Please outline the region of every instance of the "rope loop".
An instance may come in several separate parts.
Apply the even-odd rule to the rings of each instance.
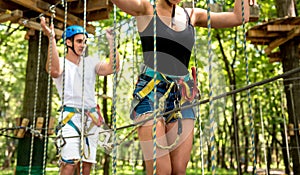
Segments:
[[[55,12],[56,6],[55,5],[51,5],[49,8],[49,10],[52,14],[53,15],[55,16]]]

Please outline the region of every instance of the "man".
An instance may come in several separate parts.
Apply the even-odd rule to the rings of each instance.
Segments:
[[[57,147],[60,147],[60,171],[61,175],[73,175],[76,169],[79,175],[80,170],[80,166],[79,162],[81,159],[83,163],[82,170],[83,175],[89,175],[92,164],[96,163],[96,156],[99,128],[102,122],[99,109],[97,106],[95,98],[95,81],[97,75],[105,76],[113,73],[113,62],[114,54],[116,54],[116,69],[119,70],[119,56],[118,52],[114,53],[113,44],[113,36],[111,30],[106,30],[106,35],[110,50],[110,58],[109,62],[104,61],[100,62],[99,58],[93,57],[82,57],[85,51],[88,35],[83,27],[74,25],[67,27],[63,37],[67,39],[64,42],[67,48],[67,53],[64,60],[63,58],[59,58],[55,39],[54,26],[48,27],[45,22],[45,18],[41,16],[41,25],[44,32],[49,37],[49,48],[46,69],[53,79],[61,99],[63,99],[64,103],[61,110],[63,110],[62,114],[59,118],[58,132],[60,143]],[[81,134],[84,134],[84,140],[81,139]],[[84,109],[84,114],[81,113],[82,109]]]

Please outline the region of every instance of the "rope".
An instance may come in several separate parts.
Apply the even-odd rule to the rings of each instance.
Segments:
[[[158,114],[162,113],[164,111],[165,107],[165,102],[168,97],[169,94],[171,90],[174,85],[174,82],[172,82],[169,87],[165,94],[159,99],[159,108],[158,108],[152,113]],[[130,131],[123,139],[118,141],[114,141],[114,145],[112,146],[117,147],[115,146],[119,145],[126,140],[127,140],[128,137],[136,131],[138,127],[142,126],[145,123],[139,123],[139,124],[135,126],[135,128]],[[158,147],[162,149],[170,149],[174,147],[178,142],[179,141],[179,137],[177,134],[177,137],[174,143],[169,146],[164,146],[157,144]],[[146,118],[148,119],[152,118],[153,115],[150,115]],[[178,118],[182,118],[181,114]]]
[[[33,129],[36,125],[36,118],[37,102],[38,86],[39,78],[40,68],[41,50],[42,32],[42,28],[40,28],[39,32],[38,49],[37,65],[36,78],[35,93],[34,100],[34,104],[33,119],[32,127]],[[35,135],[33,133],[31,136],[30,154],[30,158],[28,174],[31,175],[33,156],[33,151],[34,139]]]
[[[211,10],[209,5],[211,1],[207,0],[207,19],[208,37],[208,49],[209,63],[208,61],[209,67],[209,110],[210,128],[210,141],[211,151],[212,171],[212,175],[215,175],[216,167],[216,155],[215,144],[214,127],[215,123],[214,118],[214,106],[213,91],[212,72],[212,48],[211,44],[212,40],[211,35],[211,19],[210,12]]]
[[[200,145],[199,150],[200,148],[201,165],[201,174],[204,175],[204,162],[203,145],[203,140],[202,123],[200,109],[200,105],[198,105],[196,109],[196,115],[198,119],[199,131],[199,137]],[[196,70],[196,75],[197,83],[201,84],[198,82],[199,78],[198,64],[197,57],[197,51],[198,49],[196,44],[197,38],[197,32],[195,28],[194,29],[194,42],[195,40],[194,49],[194,59]],[[195,2],[196,1],[192,0],[192,7],[194,10],[195,6]]]
[[[135,39],[136,35],[135,37],[135,28],[133,28],[132,31],[132,58],[133,56],[132,61],[132,73],[133,71],[132,78],[132,87],[136,86],[135,85],[135,75],[134,77],[135,73],[135,59],[137,58],[136,55]]]
[[[266,149],[265,138],[264,140],[265,136],[264,129],[264,125],[262,111],[262,106],[260,102],[259,103],[260,117],[261,121],[262,135],[263,135],[262,140],[263,147],[264,151],[264,156],[266,167],[266,175],[269,175],[268,165],[267,156]]]
[[[212,97],[212,100],[217,100],[243,91],[253,88],[257,86],[263,85],[270,82],[274,81],[278,79],[283,78],[295,73],[300,72],[300,67],[286,72],[280,75],[275,76],[271,78],[267,79],[264,80],[259,82],[253,83],[244,87],[227,92],[216,96]],[[200,101],[199,101],[190,105],[186,105],[181,107],[174,108],[174,109],[160,114],[157,116],[161,117],[161,116],[170,114],[174,112],[191,108],[195,106],[196,106],[210,102],[209,101],[209,99],[205,99]],[[153,114],[151,115],[149,115],[149,117],[145,119],[135,123],[124,126],[119,127],[116,129],[117,131],[123,129],[136,126],[146,122],[153,119]],[[101,132],[99,133],[111,131],[110,130],[106,130]]]
[[[48,125],[48,119],[50,115],[49,113],[50,109],[50,105],[51,91],[51,74],[52,64],[53,50],[52,46],[53,38],[53,33],[50,37],[50,39],[49,46],[50,44],[49,51],[49,63],[48,68],[49,72],[48,77],[47,96],[47,100],[46,115],[46,120],[45,125],[47,129]],[[45,130],[44,146],[43,163],[43,173],[41,174],[45,174],[46,167],[47,153],[47,147],[48,141],[47,130]],[[52,14],[51,16],[50,25],[53,25],[53,21],[55,16],[55,6],[50,6],[49,9],[50,10]]]
[[[251,93],[249,88],[248,92],[247,90],[248,104],[248,111],[250,122],[249,122],[251,137],[252,152],[253,164],[253,174],[255,175],[257,174],[256,169],[256,155],[254,134],[255,132],[254,123],[254,119],[252,113]],[[242,11],[242,24],[243,36],[244,54],[246,65],[246,77],[247,85],[251,84],[250,83],[249,76],[249,64],[247,52],[246,38],[245,23],[245,9],[244,0],[241,1]]]
[[[156,129],[157,121],[157,113],[154,113],[153,125],[152,130],[153,148],[153,175],[156,175],[157,167],[156,153],[157,149],[157,136]],[[153,35],[154,43],[153,41],[154,49],[154,68],[154,72],[158,72],[157,71],[157,49],[156,42],[157,37],[156,24],[156,18],[157,14],[156,7],[156,0],[153,0]],[[158,86],[154,85],[154,110],[158,109],[157,108],[157,87]],[[153,78],[154,80],[154,82],[156,82],[157,76],[157,74],[155,73]]]
[[[113,150],[112,173],[114,175],[116,175],[117,171],[116,170],[117,162],[116,157],[117,159],[117,151],[116,142],[117,144],[116,137],[116,96],[117,80],[116,63],[116,38],[114,37],[113,46],[114,50],[113,71],[113,100],[112,108],[113,132],[113,143],[114,145]],[[116,13],[117,9],[116,5],[114,5],[114,27],[116,27]],[[114,35],[115,37],[115,28],[114,30]]]
[[[240,156],[240,148],[239,139],[238,120],[237,111],[236,107],[233,107],[233,113],[234,117],[233,115],[234,131],[234,150],[236,155],[237,165],[237,171],[239,175],[241,175]],[[232,101],[234,101],[235,96],[233,93],[232,97]],[[231,89],[234,89],[234,85],[231,85]]]
[[[84,112],[85,106],[84,107],[85,103],[84,102],[85,98],[84,91],[85,87],[84,82],[85,84],[85,60],[83,57],[85,56],[86,48],[87,47],[85,47],[83,52],[81,56],[80,54],[80,58],[82,61],[82,100],[81,98],[82,102],[81,121],[81,137],[80,142],[81,140],[80,153],[80,174],[83,174],[83,162],[82,158],[83,158],[85,153],[84,146],[85,148],[84,140],[84,136],[86,131],[85,128],[86,121],[85,120],[85,114]],[[87,9],[86,4],[87,6],[87,2],[88,1],[84,0],[84,9],[83,24],[83,28],[84,32],[82,33],[85,33],[86,29],[86,13]],[[85,34],[84,37],[86,37]]]
[[[174,85],[174,82],[172,82],[169,87],[167,91],[165,93],[159,100],[159,107],[156,113],[159,114],[163,112],[165,108],[165,102],[166,102],[168,97],[171,90]],[[176,138],[174,142],[168,146],[163,146],[158,143],[157,142],[157,147],[163,149],[171,149],[175,147],[178,143],[180,138],[180,134],[178,133]],[[182,119],[182,117],[181,113],[177,112],[176,113],[178,120],[178,121]],[[180,124],[178,122],[178,126],[179,125],[182,125]]]
[[[58,159],[61,160],[62,158],[61,153],[61,149],[63,141],[62,132],[62,128],[61,130],[60,128],[58,136],[59,135],[60,144],[57,148],[58,154]],[[63,71],[62,80],[62,91],[61,102],[61,106],[64,106],[65,83],[65,71],[64,71]],[[68,5],[66,0],[63,4],[65,9],[64,12],[64,32],[66,32],[67,24],[67,15]],[[63,66],[63,70],[64,70],[65,70],[66,64],[67,47],[65,42],[64,44],[64,53]],[[63,110],[61,110],[60,113],[60,121],[63,121]],[[66,35],[65,33],[63,40],[64,41],[66,41]],[[59,175],[60,173],[60,167],[59,169]]]
[[[288,133],[287,129],[286,118],[284,112],[285,114],[284,110],[285,112],[284,108],[285,110],[282,100],[287,98],[284,97],[284,95],[282,91],[280,91],[281,95],[281,110],[283,118],[284,124],[285,141],[286,143],[286,149],[288,162],[290,163],[290,159],[289,148],[288,138],[287,131]],[[288,166],[289,171],[289,175],[292,172],[290,168],[290,166]]]

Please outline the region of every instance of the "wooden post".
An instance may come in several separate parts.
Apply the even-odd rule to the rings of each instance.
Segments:
[[[21,124],[21,118],[19,117],[17,118],[16,119],[16,125],[15,126],[19,127]],[[14,132],[14,136],[17,136],[18,132],[19,129],[15,129]]]
[[[48,135],[50,135],[54,134],[55,128],[54,127],[55,121],[55,117],[50,117],[48,128]]]
[[[26,129],[24,128],[28,126],[29,120],[30,119],[24,118],[23,117],[22,122],[20,126],[22,127],[18,130],[17,136],[15,137],[19,138],[23,138],[25,134]]]
[[[44,122],[44,118],[42,117],[38,117],[36,120],[36,127],[35,125],[36,129],[35,127],[37,133],[35,133],[35,136],[40,137],[41,135],[39,134],[41,134]]]

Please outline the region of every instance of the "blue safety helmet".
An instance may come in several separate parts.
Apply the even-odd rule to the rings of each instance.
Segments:
[[[62,38],[63,40],[64,38],[64,34],[66,34],[66,39],[70,38],[77,34],[85,34],[88,39],[88,34],[85,30],[84,32],[84,28],[81,26],[76,25],[72,25],[72,26],[67,27],[66,31],[63,33]]]

